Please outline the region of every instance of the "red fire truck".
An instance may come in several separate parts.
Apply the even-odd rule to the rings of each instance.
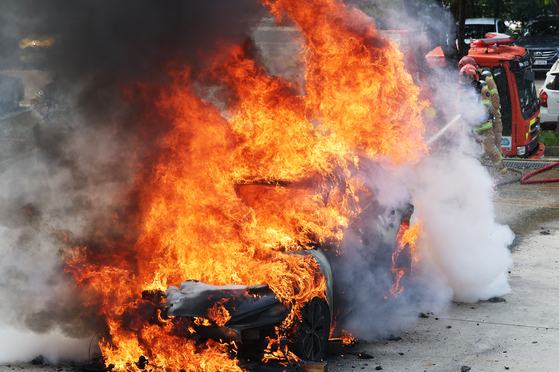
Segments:
[[[539,102],[534,83],[534,74],[531,69],[533,61],[531,54],[521,47],[512,45],[513,38],[506,35],[490,33],[486,35],[485,39],[472,40],[468,55],[472,57],[482,69],[491,71],[499,91],[503,126],[501,146],[503,155],[527,158],[541,158],[544,152],[545,146],[540,142]],[[428,53],[426,57],[430,69],[444,68],[447,64],[441,47],[438,47]]]

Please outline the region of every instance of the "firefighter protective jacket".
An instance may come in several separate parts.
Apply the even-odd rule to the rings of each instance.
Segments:
[[[49,109],[53,108],[58,110],[58,100],[56,95],[55,88],[53,83],[48,83],[39,90],[33,97],[30,102],[33,109],[40,113],[45,108]]]
[[[497,87],[492,75],[490,73],[487,75],[483,74],[483,70],[479,69],[477,71],[480,76],[484,80],[491,95],[492,113],[495,118],[501,118],[500,109],[500,99]]]
[[[461,113],[466,122],[465,125],[465,130],[479,133],[491,128],[493,127],[492,116],[492,105],[490,92],[485,83],[486,82],[474,81],[475,86],[468,85],[462,88],[459,92],[457,106],[459,114]]]

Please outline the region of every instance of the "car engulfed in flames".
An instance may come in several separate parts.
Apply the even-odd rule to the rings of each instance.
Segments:
[[[353,245],[355,237],[368,243],[362,249],[370,249],[371,266],[389,268],[393,278],[392,287],[382,288],[382,294],[396,296],[403,288],[403,276],[408,280],[412,265],[409,247],[402,255],[402,233],[408,230],[414,209],[408,189],[379,165],[363,159],[361,169],[357,170],[367,181],[361,201],[360,214],[350,223],[338,248],[318,244],[313,249],[285,252],[289,255],[297,255],[310,258],[316,262],[325,283],[323,292],[298,306],[293,302],[282,301],[267,284],[253,285],[213,285],[194,280],[187,280],[180,283],[180,288],[172,285],[164,292],[143,292],[143,307],[153,311],[149,321],[160,318],[175,323],[175,327],[185,330],[184,337],[205,343],[209,339],[225,341],[236,346],[240,357],[249,359],[253,357],[259,360],[287,358],[287,352],[302,360],[317,361],[324,359],[329,338],[335,330],[335,324],[343,324],[343,317],[357,306],[344,287],[352,284],[341,281],[341,285],[336,283],[337,270],[342,271],[351,270],[347,262],[339,258],[341,250]],[[243,199],[255,207],[263,208],[264,199],[273,199],[273,194],[281,193],[288,189],[301,189],[306,182],[292,184],[277,182],[273,184],[249,183],[237,187],[237,194],[242,196],[247,187],[253,189]],[[380,200],[387,195],[396,193],[401,196],[386,203]],[[138,321],[139,312],[134,310],[127,314]],[[137,302],[133,306],[137,310]],[[255,193],[254,188],[260,191]]]
[[[221,286],[213,286],[200,282],[188,281],[181,283],[180,288],[172,286],[167,290],[166,315],[187,318],[196,334],[203,339],[218,339],[239,342],[243,356],[255,355],[261,359],[261,352],[268,348],[267,339],[276,337],[276,327],[280,326],[290,314],[291,307],[282,303],[275,295],[268,285],[246,286],[241,285]],[[310,255],[318,262],[327,282],[326,299],[316,296],[302,308],[299,321],[295,323],[292,329],[284,330],[282,337],[290,341],[290,345],[296,355],[303,359],[316,361],[324,357],[332,320],[333,310],[329,305],[333,304],[331,270],[327,258],[320,249],[295,252],[292,254]],[[208,321],[201,321],[202,317]]]
[[[255,60],[250,44],[221,43],[200,70],[172,60],[167,67],[168,79],[163,83],[126,82],[120,86],[125,97],[144,106],[138,123],[162,125],[167,129],[139,167],[132,189],[134,208],[115,211],[112,223],[131,233],[98,237],[73,246],[65,252],[65,272],[71,274],[83,294],[82,303],[96,311],[106,328],[99,343],[105,364],[119,371],[134,371],[145,366],[172,371],[241,371],[239,350],[263,350],[262,361],[291,357],[321,360],[329,336],[338,337],[345,326],[344,319],[360,313],[361,303],[377,296],[389,301],[401,292],[411,274],[411,265],[418,256],[411,249],[419,228],[409,222],[413,209],[409,190],[388,171],[404,163],[413,165],[429,152],[423,140],[422,107],[418,89],[405,69],[397,44],[379,33],[366,15],[337,0],[282,0],[262,2],[279,21],[286,14],[297,26],[306,41],[304,96],[285,79],[272,75]],[[378,272],[378,282],[357,276],[368,270]]]

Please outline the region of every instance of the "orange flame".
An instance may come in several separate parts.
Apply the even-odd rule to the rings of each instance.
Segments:
[[[213,307],[209,309],[208,318],[217,324],[218,326],[223,327],[231,318],[231,316],[226,308],[223,307],[224,302],[229,300],[225,298],[216,303]]]
[[[404,286],[400,282],[403,276],[407,273],[411,274],[413,270],[413,265],[419,261],[421,257],[416,248],[416,240],[420,235],[422,228],[422,224],[418,223],[410,227],[408,223],[403,223],[400,228],[397,239],[397,247],[392,256],[392,271],[395,276],[393,287],[389,290],[390,294],[396,297],[404,290]]]
[[[361,180],[352,177],[351,168],[359,166],[359,158],[390,159],[395,163],[416,162],[428,152],[422,138],[421,103],[418,99],[419,91],[406,71],[396,44],[380,34],[363,14],[337,0],[262,0],[279,19],[286,15],[296,23],[306,40],[305,96],[300,96],[287,80],[271,76],[247,54],[248,46],[222,45],[205,71],[198,76],[176,63],[169,65],[170,87],[138,84],[134,87],[146,102],[154,102],[158,113],[148,112],[173,127],[162,142],[156,166],[137,176],[141,206],[138,218],[140,235],[135,243],[133,257],[121,252],[108,240],[109,256],[86,247],[68,250],[66,270],[74,276],[78,284],[95,298],[108,328],[100,344],[106,363],[114,365],[116,370],[133,370],[140,357],[146,358],[151,366],[172,371],[238,371],[234,344],[209,341],[202,346],[190,337],[195,331],[185,319],[162,318],[150,302],[140,300],[142,291],[162,291],[185,280],[196,280],[215,285],[243,284],[252,285],[267,284],[284,304],[296,305],[280,329],[285,329],[298,318],[300,308],[313,297],[325,297],[326,281],[313,257],[285,253],[327,243],[336,247],[349,223],[360,212],[358,192],[363,189]],[[220,305],[215,306],[207,319],[196,320],[224,325],[231,315]],[[195,79],[213,82],[224,94],[212,96],[194,83]],[[140,187],[144,179],[149,179],[149,187]]]
[[[340,337],[336,338],[331,338],[328,340],[338,340],[342,341],[343,345],[346,346],[354,344],[357,340],[352,334],[344,330],[341,330],[342,334]]]

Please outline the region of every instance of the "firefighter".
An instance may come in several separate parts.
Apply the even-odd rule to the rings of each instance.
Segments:
[[[483,77],[483,79],[486,83],[491,95],[491,99],[493,120],[493,129],[496,147],[501,153],[502,126],[502,122],[500,110],[500,99],[497,87],[492,75],[490,71],[484,71],[478,66],[476,62],[473,58],[469,56],[465,56],[460,60],[458,65],[460,70],[464,65],[469,64],[475,66],[478,76]]]
[[[498,169],[501,174],[505,174],[507,171],[503,164],[501,153],[495,144],[493,129],[493,125],[492,104],[490,99],[491,95],[484,81],[480,81],[480,77],[474,65],[466,64],[460,70],[459,75],[460,89],[458,99],[458,109],[462,115],[465,121],[465,130],[472,135],[474,139],[482,145],[483,154],[488,157],[493,165]],[[481,111],[478,105],[482,106]]]
[[[53,116],[53,114],[59,111],[60,109],[59,101],[55,83],[51,82],[42,87],[33,97],[30,102],[33,109],[45,120]]]

